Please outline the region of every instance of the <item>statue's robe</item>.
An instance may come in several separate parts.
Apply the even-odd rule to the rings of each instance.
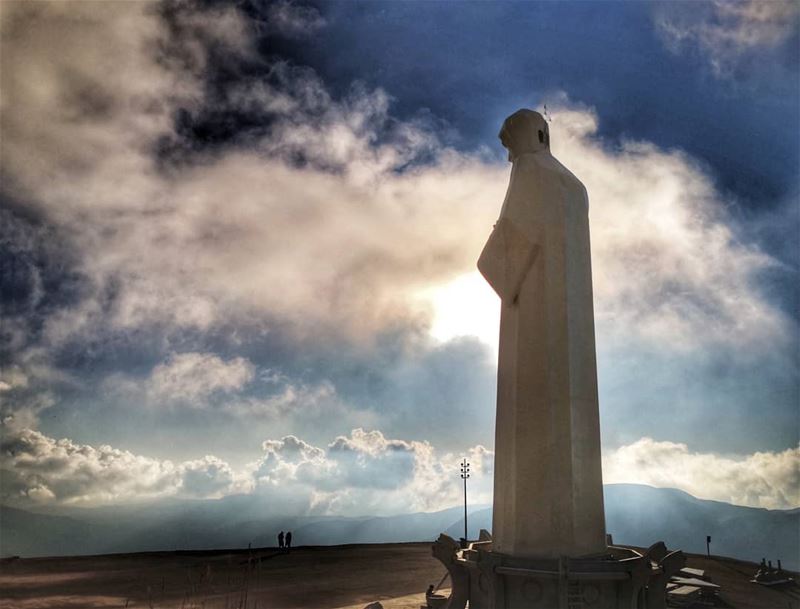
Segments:
[[[493,531],[493,551],[517,556],[536,557],[577,556],[605,552],[605,536],[587,194],[583,184],[552,156],[546,144],[534,152],[526,152],[514,158],[510,183],[499,219],[481,255],[478,268],[502,299],[498,376]]]

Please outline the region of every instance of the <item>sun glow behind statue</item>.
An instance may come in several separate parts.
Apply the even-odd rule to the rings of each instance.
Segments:
[[[500,300],[477,271],[458,276],[445,284],[429,288],[419,293],[419,298],[430,303],[434,309],[430,330],[431,337],[443,343],[458,337],[474,336],[490,348],[494,359],[497,355],[500,312]]]

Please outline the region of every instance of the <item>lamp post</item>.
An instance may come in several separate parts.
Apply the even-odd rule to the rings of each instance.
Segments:
[[[470,464],[464,458],[461,465],[461,477],[464,482],[464,547],[466,547],[468,537],[467,514],[467,480],[470,476],[469,471]]]

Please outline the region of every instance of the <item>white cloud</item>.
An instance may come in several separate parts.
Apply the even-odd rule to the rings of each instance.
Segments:
[[[463,456],[471,462],[470,501],[475,504],[492,503],[493,453],[482,446],[471,447],[465,454],[439,453],[430,443],[392,439],[377,430],[354,429],[349,436],[339,436],[325,447],[317,447],[291,435],[263,442],[263,456],[238,471],[219,458],[210,455],[180,463],[146,457],[107,446],[95,447],[54,439],[32,430],[5,430],[0,455],[1,479],[0,497],[9,504],[24,506],[36,503],[94,505],[170,497],[214,498],[241,492],[257,493],[291,512],[350,515],[402,513],[439,510],[456,505],[463,499],[458,467]],[[739,457],[690,451],[685,444],[643,438],[605,455],[603,462],[604,483],[642,483],[658,487],[679,488],[697,497],[756,507],[793,508],[800,505],[800,447],[779,452],[761,452]]]
[[[151,400],[175,401],[202,406],[205,399],[218,392],[238,392],[254,378],[255,368],[249,360],[241,357],[236,357],[226,361],[214,354],[189,352],[170,355],[168,359],[154,368],[147,382],[147,387]]]
[[[40,387],[42,383],[48,383],[56,380],[69,383],[71,379],[44,362],[45,358],[40,349],[29,349],[17,354],[17,363],[0,368],[0,428],[15,430],[35,427],[38,423],[39,414],[56,403],[56,398],[52,390]]]
[[[679,150],[662,150],[649,142],[625,140],[614,150],[594,138],[598,127],[597,116],[590,110],[563,102],[553,112],[553,150],[585,184],[589,193],[596,323],[608,338],[638,337],[665,348],[689,349],[723,345],[746,345],[758,353],[768,352],[785,343],[786,332],[793,323],[760,292],[757,282],[760,273],[778,264],[756,246],[743,242],[726,213],[726,201],[714,188],[712,180],[693,159]]]
[[[221,407],[227,411],[245,417],[266,417],[270,418],[285,417],[301,412],[306,416],[310,416],[322,410],[326,410],[329,415],[337,413],[344,415],[347,409],[345,405],[339,400],[334,385],[328,381],[323,381],[317,384],[306,384],[285,380],[275,385],[278,390],[267,396],[243,396],[225,400]]]
[[[200,84],[193,71],[178,71],[148,52],[148,42],[159,39],[162,26],[143,4],[130,3],[120,16],[99,11],[74,29],[69,15],[43,9],[33,19],[10,15],[4,22],[9,46],[29,49],[23,61],[6,63],[3,167],[21,199],[33,198],[52,224],[82,251],[82,269],[95,287],[84,302],[49,318],[45,334],[54,344],[107,325],[131,329],[153,323],[204,329],[226,321],[268,326],[271,320],[293,327],[297,334],[319,338],[318,331],[364,337],[408,319],[422,320],[423,311],[408,303],[408,292],[471,264],[472,253],[461,245],[467,233],[475,243],[489,219],[483,202],[501,197],[502,181],[484,179],[497,171],[465,156],[446,155],[432,166],[396,175],[393,170],[431,148],[436,139],[419,124],[391,121],[385,92],[356,89],[349,98],[335,102],[312,72],[276,64],[271,77],[229,94],[234,105],[253,104],[276,112],[269,136],[253,142],[255,150],[228,153],[183,169],[160,172],[151,154],[160,138],[172,134],[170,119],[179,107],[196,108]],[[76,100],[74,73],[83,74],[93,95],[109,99],[102,114]],[[286,162],[299,156],[330,169],[296,168]],[[113,36],[87,36],[85,28],[103,30],[106,17]],[[106,64],[120,60],[113,80],[105,80]],[[110,307],[102,303],[111,290],[115,295]],[[463,216],[458,226],[451,221],[453,213]]]
[[[229,464],[216,457],[208,455],[201,459],[185,462],[179,467],[181,478],[180,492],[186,495],[198,497],[217,497],[228,493],[235,488],[237,480],[236,476]]]
[[[429,443],[388,439],[381,432],[356,429],[347,437],[338,437],[325,448],[319,448],[293,436],[265,441],[261,458],[237,472],[226,462],[211,455],[179,463],[146,457],[107,446],[80,445],[66,439],[56,440],[37,431],[4,429],[0,458],[1,478],[0,499],[12,505],[51,504],[98,505],[170,497],[214,498],[237,492],[255,492],[266,496],[284,508],[290,506],[301,513],[386,514],[410,511],[443,509],[458,502],[461,490],[458,466],[461,455],[438,454]],[[472,461],[471,500],[478,503],[490,501],[492,453],[480,445],[469,450],[468,458]]]
[[[656,26],[669,48],[677,52],[687,45],[697,46],[706,56],[716,76],[729,76],[741,57],[759,50],[772,49],[786,42],[797,29],[800,6],[796,1],[770,0],[741,0],[733,2],[725,0],[715,0],[711,2],[663,5],[656,8]]]
[[[470,501],[477,503],[491,503],[494,453],[481,446],[472,447],[466,455],[440,454],[429,443],[388,439],[381,432],[354,429],[350,436],[337,438],[324,449],[310,445],[292,436],[264,443],[266,456],[252,466],[257,488],[280,488],[308,498],[307,509],[319,512],[346,514],[361,514],[443,509],[459,503],[462,491],[458,475],[460,459],[465,455],[471,464]],[[683,490],[698,497],[754,507],[791,508],[800,506],[800,448],[776,453],[760,452],[738,458],[709,453],[690,452],[686,445],[644,438],[605,455],[603,466],[604,483],[635,483]]]
[[[38,503],[93,505],[120,503],[132,500],[164,498],[170,496],[193,497],[216,497],[235,491],[239,482],[228,464],[210,455],[201,459],[175,464],[171,461],[154,459],[104,445],[98,447],[77,444],[67,439],[56,440],[29,428],[18,432],[4,427],[0,458],[0,467],[3,471],[0,496],[4,502],[21,506]]]
[[[293,436],[288,436],[279,441],[264,442],[265,456],[250,466],[258,492],[278,490],[305,498],[304,507],[311,512],[339,514],[384,514],[444,509],[458,503],[461,496],[461,482],[458,474],[461,455],[439,454],[429,443],[388,439],[379,430],[367,431],[357,428],[348,436],[339,436],[324,449],[312,446]],[[473,475],[470,481],[470,498],[473,503],[486,503],[491,501],[493,453],[480,445],[468,450],[467,458],[471,461]]]
[[[431,324],[432,309],[419,295],[471,272],[499,209],[510,168],[445,148],[426,122],[393,120],[386,92],[358,87],[336,101],[312,70],[276,63],[267,77],[232,88],[226,103],[233,108],[260,108],[270,113],[269,131],[251,138],[249,146],[161,172],[151,155],[158,138],[173,134],[170,119],[177,107],[197,108],[198,72],[179,68],[148,53],[146,43],[161,36],[162,25],[144,5],[132,3],[123,11],[98,11],[76,25],[65,11],[40,8],[35,19],[12,14],[4,20],[4,43],[28,50],[22,62],[7,62],[3,168],[26,200],[30,200],[80,249],[83,271],[94,287],[82,303],[47,320],[46,336],[53,344],[107,325],[128,330],[149,325],[207,330],[225,323],[262,329],[278,324],[300,339],[319,340],[331,335],[350,340],[368,340],[387,328]],[[554,104],[553,143],[555,152],[584,181],[590,193],[594,268],[598,322],[668,347],[691,348],[707,342],[757,346],[787,335],[788,320],[760,294],[755,279],[775,262],[757,248],[742,242],[724,213],[725,202],[702,169],[681,151],[665,151],[647,142],[624,141],[615,149],[596,139],[597,119],[592,111],[561,99]],[[183,43],[202,59],[202,42],[217,27],[212,15],[182,16],[192,26]],[[239,33],[241,53],[251,45],[246,29],[228,12],[218,36],[232,45]],[[102,113],[75,91],[81,80],[104,102]],[[106,63],[119,60],[111,81],[105,80]],[[86,28],[103,32],[102,36],[85,36]],[[481,321],[475,331],[490,335]]]
[[[358,412],[340,398],[333,383],[324,379],[314,382],[306,382],[291,378],[273,368],[258,372],[258,368],[247,358],[233,357],[226,360],[213,353],[188,352],[170,354],[164,361],[156,365],[147,376],[140,378],[129,374],[112,373],[101,384],[101,389],[109,400],[121,400],[133,404],[143,404],[155,408],[184,409],[214,411],[245,419],[286,419],[301,414],[306,421],[323,414],[329,417],[338,417],[342,420],[358,419],[370,420],[370,412]]]
[[[29,377],[24,372],[20,366],[8,366],[10,367],[0,369],[0,391],[10,391],[16,388],[24,388],[28,386],[29,382]]]
[[[778,452],[757,452],[751,455],[736,457],[690,451],[685,444],[643,438],[631,444],[618,448],[603,459],[604,483],[637,483],[660,487],[681,489],[699,498],[716,500],[741,505],[774,509],[794,508],[800,506],[800,447]]]
[[[48,183],[53,191],[73,171],[80,175],[95,171],[135,176],[148,170],[149,164],[142,145],[169,127],[170,105],[176,95],[197,93],[190,79],[175,79],[178,74],[157,68],[147,43],[154,44],[162,31],[162,25],[153,5],[123,3],[91,5],[84,3],[42,2],[27,3],[3,3],[2,18],[3,86],[1,102],[4,139],[3,174],[22,188]],[[117,204],[135,195],[123,180],[118,185]],[[68,196],[66,202],[71,207],[81,204]],[[102,196],[95,184],[94,194]]]
[[[268,33],[273,33],[292,38],[302,38],[310,35],[326,25],[326,21],[321,15],[317,9],[312,6],[304,6],[288,0],[279,0],[270,3],[265,10],[265,21],[260,24],[262,29]]]

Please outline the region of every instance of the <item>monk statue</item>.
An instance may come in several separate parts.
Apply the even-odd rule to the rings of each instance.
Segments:
[[[598,555],[606,551],[605,536],[587,191],[580,181],[551,155],[549,125],[539,113],[523,108],[506,119],[499,134],[512,165],[510,182],[500,215],[478,261],[478,268],[502,300],[498,369],[493,530],[493,551],[513,556],[550,558]]]

